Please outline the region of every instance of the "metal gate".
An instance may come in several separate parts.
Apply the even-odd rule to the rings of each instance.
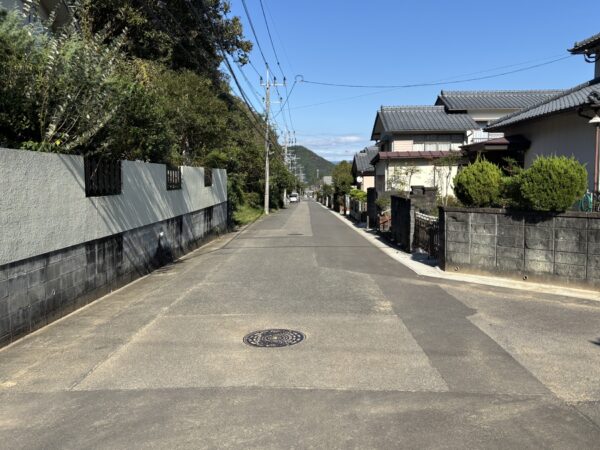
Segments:
[[[439,254],[439,245],[440,241],[439,234],[439,222],[438,218],[417,212],[415,212],[415,223],[413,248],[419,248],[428,253],[431,258],[438,258]]]

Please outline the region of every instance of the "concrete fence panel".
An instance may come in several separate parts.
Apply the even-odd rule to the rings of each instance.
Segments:
[[[600,213],[567,212],[559,214],[532,212],[513,212],[500,209],[484,208],[472,209],[440,207],[440,226],[442,231],[441,254],[441,267],[446,270],[493,274],[497,273],[527,280],[535,279],[558,284],[581,285],[600,287]]]

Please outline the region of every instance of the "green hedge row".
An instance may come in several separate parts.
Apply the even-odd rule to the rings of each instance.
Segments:
[[[479,159],[459,172],[454,179],[455,193],[457,197],[465,206],[482,207],[504,207],[527,210],[561,212],[570,208],[586,193],[588,176],[585,166],[573,158],[569,158],[562,156],[550,156],[548,157],[538,157],[528,169],[518,171],[510,176],[505,176],[499,167],[483,159]]]

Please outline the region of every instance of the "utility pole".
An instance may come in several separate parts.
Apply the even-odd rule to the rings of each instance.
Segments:
[[[285,166],[289,169],[288,160],[288,142],[289,144],[288,137],[289,132],[286,128],[286,130],[284,138],[284,162]],[[286,206],[287,196],[287,187],[284,187],[283,196],[283,201],[284,207]]]
[[[269,213],[269,205],[270,183],[270,168],[269,155],[270,151],[269,134],[269,127],[270,107],[271,103],[270,96],[270,91],[271,87],[281,86],[285,86],[285,78],[283,84],[276,84],[276,78],[273,78],[273,82],[271,82],[269,68],[267,65],[266,70],[266,79],[263,83],[261,79],[261,86],[265,86],[265,123],[266,127],[265,134],[265,183],[264,206],[264,212],[267,216]]]

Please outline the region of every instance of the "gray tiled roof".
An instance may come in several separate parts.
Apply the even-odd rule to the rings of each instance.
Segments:
[[[443,106],[397,106],[395,107],[382,107],[378,113],[376,121],[377,127],[377,120],[381,120],[382,131],[395,133],[416,132],[461,132],[479,128],[478,124],[467,114],[448,114],[445,110]]]
[[[356,171],[359,173],[372,172],[376,169],[371,165],[371,161],[375,156],[378,153],[379,149],[377,146],[372,146],[366,148],[362,151],[355,154],[354,159],[354,163],[356,167]]]
[[[569,49],[569,52],[577,54],[587,51],[586,50],[600,47],[600,33],[592,36],[588,38],[578,42],[574,44],[573,48]]]
[[[446,91],[442,90],[436,101],[436,105],[443,105],[450,111],[460,111],[484,109],[521,109],[526,108],[545,100],[562,92],[561,90],[506,90],[484,91]]]
[[[509,125],[546,116],[563,111],[574,109],[590,103],[589,95],[595,92],[600,94],[600,77],[582,84],[542,102],[532,106],[526,109],[503,117],[491,123],[486,129],[490,131],[499,130]]]

